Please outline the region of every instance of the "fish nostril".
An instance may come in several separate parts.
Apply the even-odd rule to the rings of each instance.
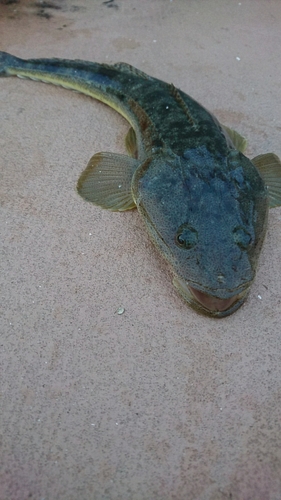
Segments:
[[[217,281],[220,283],[225,283],[225,276],[223,274],[219,274],[217,277]]]

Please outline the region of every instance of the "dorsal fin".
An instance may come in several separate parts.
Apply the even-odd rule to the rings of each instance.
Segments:
[[[155,153],[157,149],[164,147],[164,142],[161,136],[158,131],[156,131],[155,127],[152,121],[142,107],[132,98],[128,98],[128,103],[131,109],[136,117],[138,121],[138,125],[140,129],[143,140],[144,147],[147,152],[149,150]]]
[[[193,117],[186,103],[185,103],[178,90],[173,84],[169,84],[169,89],[170,93],[175,100],[183,110],[188,119],[188,120],[190,124],[194,129],[198,129],[198,124],[196,120]]]
[[[122,62],[118,62],[113,65],[114,68],[119,70],[120,71],[135,75],[147,80],[153,80],[153,77],[150,77],[149,75],[142,71],[127,63]]]

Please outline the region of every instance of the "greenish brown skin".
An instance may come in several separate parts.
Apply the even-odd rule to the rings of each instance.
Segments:
[[[171,266],[175,276],[174,283],[179,292],[188,303],[199,311],[214,317],[224,317],[234,312],[244,302],[255,275],[258,258],[267,226],[268,200],[267,189],[256,168],[247,157],[237,150],[224,129],[208,111],[193,99],[171,85],[151,77],[125,64],[111,66],[89,62],[48,59],[23,61],[0,51],[0,76],[18,75],[67,86],[102,100],[126,116],[135,129],[137,145],[137,161],[132,177],[132,197],[156,246]]]

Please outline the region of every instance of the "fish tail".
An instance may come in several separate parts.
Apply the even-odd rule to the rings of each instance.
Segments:
[[[0,52],[0,76],[14,76],[50,83],[57,85],[86,94],[110,105],[119,111],[118,97],[115,96],[122,88],[122,84],[116,78],[121,71],[102,64],[85,62],[86,61],[57,59],[31,59],[25,60],[16,57],[4,52]]]
[[[21,60],[5,52],[0,52],[0,77],[9,76],[9,68],[14,68],[18,67]]]
[[[85,94],[107,104],[123,116],[131,125],[135,130],[140,129],[145,134],[150,145],[154,132],[152,133],[152,124],[148,117],[140,105],[136,102],[135,97],[140,94],[139,83],[147,82],[151,78],[125,64],[110,65],[78,60],[56,59],[30,59],[26,60],[18,58],[4,52],[0,52],[0,76],[16,76],[20,78],[26,78],[56,85]]]
[[[124,96],[126,92],[128,84],[128,75],[122,73],[119,68],[103,64],[89,62],[80,60],[53,59],[30,59],[26,60],[18,58],[4,52],[0,52],[0,76],[15,76],[53,84],[72,90],[76,91],[97,99],[107,104],[113,108],[127,119],[132,126],[135,123],[130,104]]]

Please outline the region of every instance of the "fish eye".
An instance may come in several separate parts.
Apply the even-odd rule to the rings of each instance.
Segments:
[[[234,242],[243,250],[245,250],[251,245],[252,241],[252,237],[243,227],[239,226],[233,230],[233,234]]]
[[[179,228],[176,234],[176,236],[175,240],[177,245],[181,248],[187,249],[191,249],[193,247],[197,244],[198,236],[198,234],[195,228],[193,228],[190,224],[186,223],[183,223]]]

